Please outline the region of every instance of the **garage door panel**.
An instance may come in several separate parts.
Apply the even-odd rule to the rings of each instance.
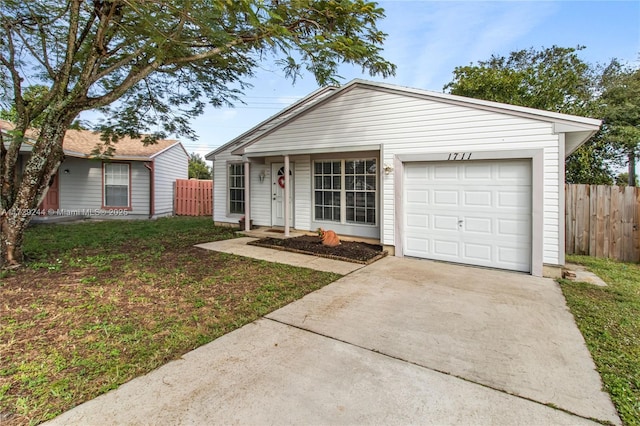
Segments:
[[[493,175],[491,170],[486,167],[482,165],[463,165],[463,175],[464,179],[470,180],[471,179],[476,180],[480,180],[489,181],[493,180]]]
[[[460,254],[460,243],[452,241],[448,239],[433,239],[433,255],[440,256],[454,259],[459,258]]]
[[[473,259],[480,262],[486,262],[491,263],[493,259],[492,253],[493,247],[489,244],[469,243],[465,243],[463,247],[464,247],[464,255],[466,258]]]
[[[448,206],[454,206],[458,205],[458,190],[442,190],[438,189],[433,191],[433,204],[441,206],[445,205]]]
[[[408,205],[421,204],[426,206],[429,202],[429,191],[424,191],[424,189],[417,188],[419,189],[408,189],[406,192],[406,198]]]
[[[457,180],[459,179],[459,168],[454,165],[438,165],[433,168],[432,180],[437,181],[442,180],[446,181]]]
[[[406,252],[413,256],[420,257],[428,257],[431,253],[430,248],[430,239],[426,238],[422,238],[406,237]]]
[[[526,185],[529,186],[531,185],[531,173],[525,174],[522,173],[522,162],[502,162],[500,163],[496,163],[497,171],[497,176],[499,180],[504,181],[510,182],[512,184]]]
[[[491,191],[464,191],[462,198],[463,202],[462,205],[469,207],[490,207],[493,205],[494,193]]]
[[[510,191],[508,190],[499,192],[497,198],[497,207],[502,208],[515,208],[519,210],[530,210],[531,197],[529,192],[523,189],[516,191]]]
[[[416,228],[420,229],[429,230],[430,229],[429,222],[430,217],[428,215],[416,214],[407,214],[406,224],[408,228],[410,228],[415,231]]]
[[[458,216],[444,215],[433,215],[433,230],[437,232],[440,231],[449,231],[458,232]]]
[[[500,236],[519,236],[524,238],[528,238],[529,234],[528,229],[529,222],[526,217],[521,219],[497,219],[497,234]]]
[[[409,163],[405,164],[404,197],[405,220],[404,225],[404,255],[530,272],[531,244],[531,180],[530,161],[516,160],[512,161],[476,161],[450,163]]]
[[[489,235],[493,234],[493,221],[491,218],[481,217],[465,217],[463,220],[463,226],[465,231],[469,232],[480,233]]]
[[[506,247],[499,247],[497,251],[497,263],[500,265],[516,265],[508,269],[513,269],[528,272],[529,270],[529,262],[522,262],[523,255],[529,251],[528,248]]]

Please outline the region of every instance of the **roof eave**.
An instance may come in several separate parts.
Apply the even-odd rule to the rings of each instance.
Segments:
[[[246,144],[251,142],[251,135],[278,118],[307,103],[322,94],[328,91],[332,91],[338,89],[334,86],[326,86],[315,90],[315,91],[287,107],[258,124],[235,138],[216,149],[205,155],[206,159],[211,161],[214,160],[215,155],[226,150],[236,144],[240,147],[244,146]],[[237,147],[234,152],[238,149]]]
[[[94,156],[80,152],[69,150],[63,150],[65,156],[82,159],[92,160],[99,161],[151,161],[154,157],[142,156],[115,155],[107,156]]]
[[[151,155],[150,158],[152,159],[173,148],[179,145],[183,147],[182,148],[186,155],[188,156],[188,154],[182,145],[180,141],[176,141],[173,144],[167,147],[166,147],[159,151]]]

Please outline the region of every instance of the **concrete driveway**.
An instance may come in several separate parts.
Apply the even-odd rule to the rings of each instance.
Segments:
[[[602,391],[600,378],[557,285],[552,280],[511,273],[413,259],[389,257],[351,273],[332,284],[188,354],[109,393],[69,411],[50,422],[55,425],[120,424],[446,424],[485,424],[562,425],[597,424],[590,419],[621,424],[608,395]]]

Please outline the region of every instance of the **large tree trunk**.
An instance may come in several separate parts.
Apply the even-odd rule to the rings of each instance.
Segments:
[[[0,254],[2,261],[4,267],[15,267],[20,265],[23,260],[22,244],[25,230],[31,218],[16,209],[11,209],[0,216]]]
[[[23,261],[22,245],[25,231],[35,211],[44,198],[54,175],[63,159],[62,142],[67,129],[73,118],[52,120],[43,126],[30,154],[29,159],[24,168],[21,181],[8,186],[18,185],[6,189],[16,196],[12,196],[13,202],[4,211],[0,211],[0,268],[13,267],[19,266]],[[9,196],[3,191],[2,197]]]

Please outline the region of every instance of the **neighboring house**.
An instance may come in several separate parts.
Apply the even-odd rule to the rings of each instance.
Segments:
[[[173,192],[176,179],[188,179],[188,155],[181,143],[174,140],[161,140],[155,144],[144,146],[141,140],[125,138],[116,143],[114,154],[106,158],[95,158],[91,152],[101,143],[99,134],[91,131],[69,129],[66,134],[63,143],[65,157],[41,206],[41,210],[51,212],[46,216],[37,216],[33,220],[45,220],[62,216],[76,216],[95,217],[103,219],[116,218],[154,218],[173,214]],[[21,170],[26,163],[36,132],[30,131],[21,149],[19,165]],[[13,124],[0,120],[0,127],[3,132],[13,129]]]
[[[564,265],[564,159],[593,135],[602,123],[598,120],[362,80],[355,80],[340,88],[322,88],[207,155],[206,159],[214,161],[214,222],[236,223],[245,214],[255,225],[291,227],[310,232],[320,227],[345,235],[375,239],[397,256],[410,256],[527,272],[537,276],[557,274],[560,265]]]

